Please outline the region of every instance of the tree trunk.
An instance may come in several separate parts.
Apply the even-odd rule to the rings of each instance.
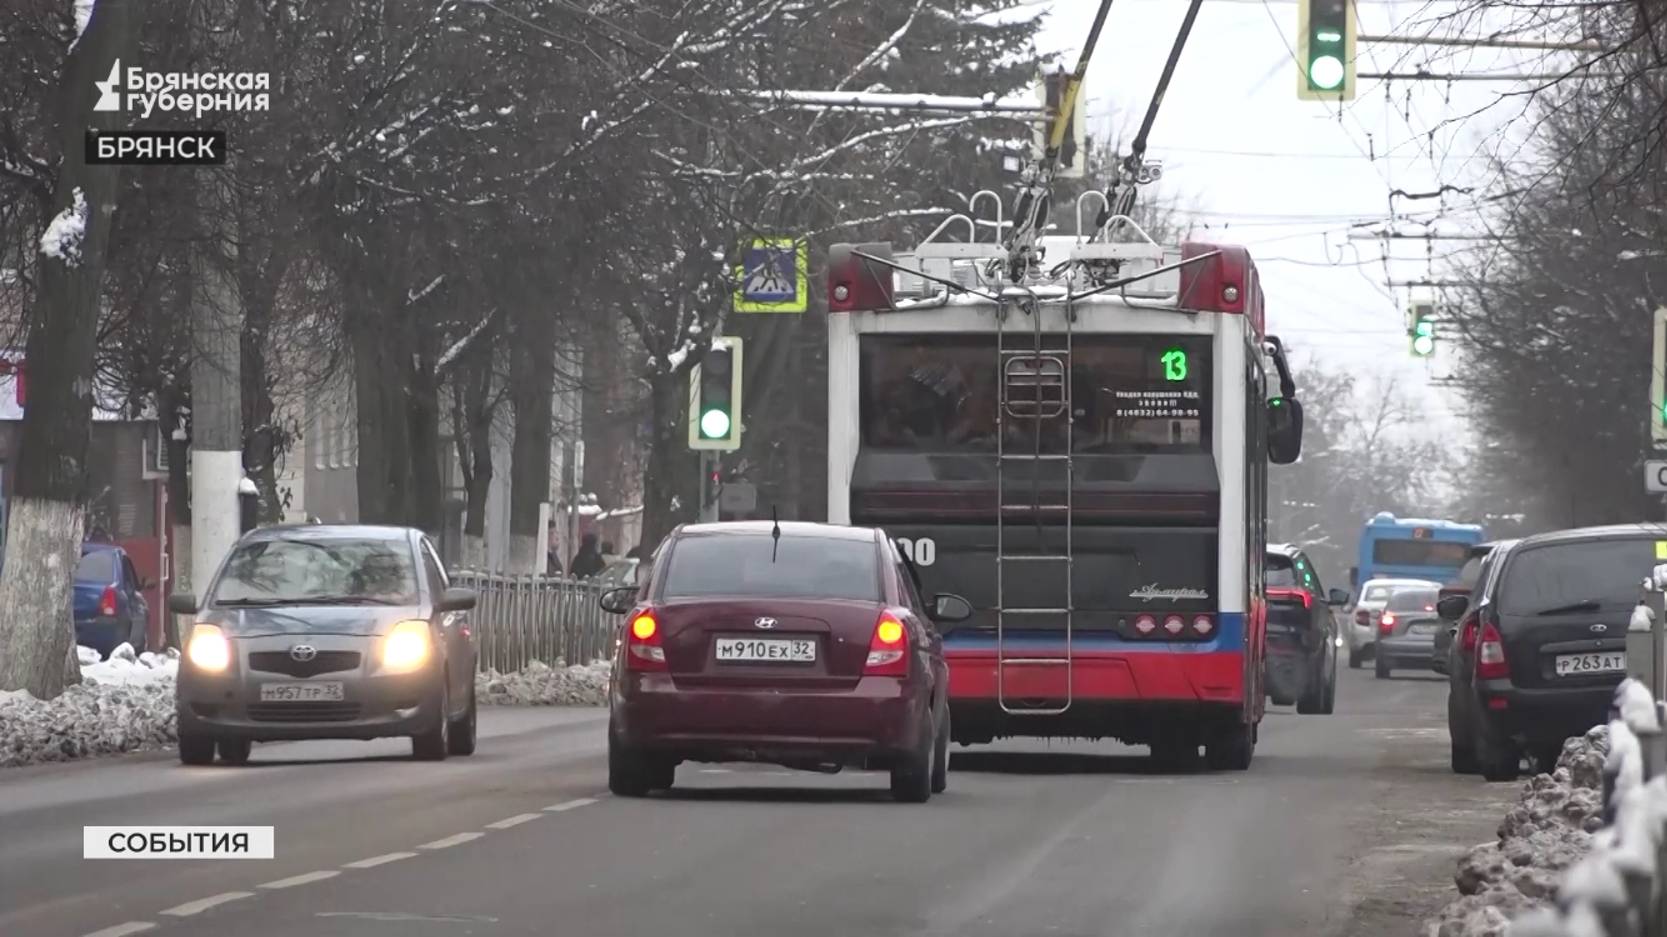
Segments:
[[[650,376],[650,415],[652,430],[644,472],[643,497],[642,542],[653,547],[675,526],[698,511],[698,478],[687,447],[684,412],[688,402],[682,391],[687,385],[688,377],[686,373],[658,373]]]
[[[407,516],[402,522],[419,528],[437,537],[442,527],[444,514],[444,493],[439,461],[441,456],[440,407],[439,384],[433,373],[432,361],[426,356],[420,365],[404,355],[407,369],[405,413],[408,424],[408,440],[410,489],[406,504]]]
[[[131,0],[106,0],[95,7],[87,29],[68,57],[60,77],[61,117],[57,128],[62,161],[50,210],[56,215],[84,218],[79,236],[53,239],[54,255],[42,254],[38,268],[38,294],[31,310],[26,352],[30,392],[22,422],[10,522],[7,559],[0,577],[0,689],[25,689],[37,697],[50,700],[80,678],[74,652],[71,587],[83,529],[82,499],[94,399],[93,367],[104,263],[118,181],[116,167],[88,167],[84,158],[84,128],[110,128],[112,115],[92,113],[94,80],[102,80],[125,51],[131,35]]]
[[[399,524],[409,522],[411,452],[404,382],[410,371],[407,342],[401,337],[399,328],[384,328],[389,319],[375,314],[356,316],[351,330],[358,439],[357,480],[360,522]],[[386,297],[375,295],[373,301],[380,305]]]
[[[514,410],[511,474],[509,568],[516,572],[532,572],[538,568],[538,558],[544,549],[545,533],[538,525],[540,504],[549,500],[551,487],[551,445],[555,375],[555,347],[554,318],[540,303],[525,303],[518,321],[511,353],[511,392]]]
[[[457,402],[454,424],[459,428],[457,449],[465,486],[465,511],[463,527],[463,563],[469,568],[483,568],[487,565],[486,532],[486,508],[494,471],[492,450],[494,415],[491,399],[493,374],[488,359],[486,364],[460,372],[457,378],[460,388],[454,388]]]

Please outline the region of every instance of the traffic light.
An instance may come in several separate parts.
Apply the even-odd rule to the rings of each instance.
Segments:
[[[1411,322],[1409,330],[1411,341],[1411,351],[1415,357],[1429,357],[1435,351],[1435,340],[1434,305],[1429,303],[1419,303],[1412,306]]]
[[[1354,99],[1356,79],[1355,51],[1356,41],[1355,0],[1299,0],[1298,47],[1299,82],[1298,97],[1304,100],[1344,101]]]
[[[740,447],[742,388],[742,342],[738,337],[727,336],[715,339],[699,364],[695,365],[690,374],[689,448],[696,450],[733,451]]]

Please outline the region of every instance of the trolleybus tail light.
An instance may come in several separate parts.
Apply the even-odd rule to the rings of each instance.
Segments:
[[[1185,621],[1178,615],[1171,615],[1166,617],[1163,627],[1170,635],[1178,635],[1185,629]]]
[[[890,261],[892,257],[891,244],[884,242],[859,244],[834,244],[829,247],[827,280],[829,312],[857,312],[895,308],[893,295],[894,274],[890,266],[867,259],[859,254]]]
[[[665,671],[667,667],[657,620],[651,611],[641,611],[632,617],[626,629],[627,655],[627,669],[640,671]]]
[[[1211,634],[1215,627],[1214,623],[1210,617],[1206,615],[1198,615],[1192,620],[1191,627],[1194,632],[1202,637]]]
[[[1158,624],[1155,618],[1150,615],[1139,615],[1134,622],[1134,627],[1137,633],[1143,636],[1149,636],[1157,630]]]

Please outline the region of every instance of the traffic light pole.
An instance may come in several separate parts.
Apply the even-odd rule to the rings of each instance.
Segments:
[[[701,451],[700,500],[699,522],[714,523],[720,520],[719,504],[720,484],[714,480],[720,471],[720,453],[716,451]]]

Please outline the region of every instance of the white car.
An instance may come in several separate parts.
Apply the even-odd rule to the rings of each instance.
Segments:
[[[1348,663],[1350,667],[1358,669],[1368,651],[1375,648],[1378,619],[1393,594],[1407,590],[1432,590],[1440,588],[1440,584],[1429,580],[1405,578],[1373,578],[1361,586],[1353,606],[1347,614]]]

